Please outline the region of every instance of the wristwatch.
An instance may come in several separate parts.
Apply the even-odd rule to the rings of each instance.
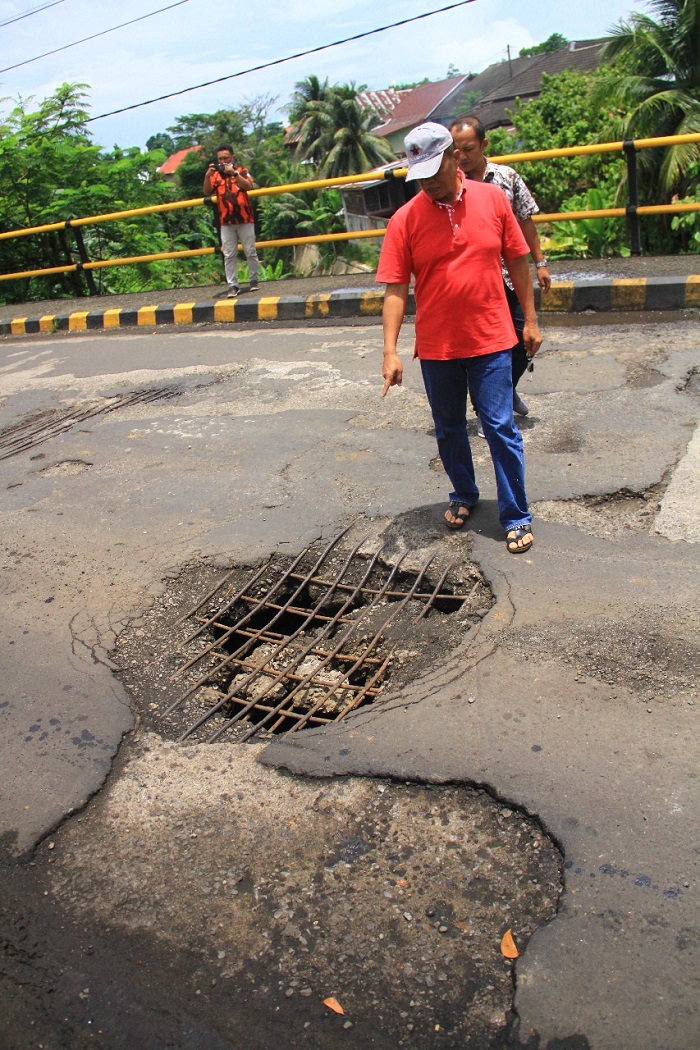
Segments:
[[[543,259],[542,261],[536,263],[535,265],[536,269],[538,269],[549,266],[548,265],[548,261],[547,259]]]

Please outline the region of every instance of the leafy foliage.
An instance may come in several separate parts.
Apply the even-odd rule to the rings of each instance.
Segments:
[[[564,47],[569,43],[568,39],[556,32],[551,34],[547,40],[539,44],[529,48],[524,48],[519,51],[519,57],[527,58],[528,57],[534,57],[539,55],[552,53]]]
[[[380,121],[379,115],[370,110],[362,110],[356,100],[356,91],[352,85],[331,86],[307,82],[305,87],[318,89],[317,94],[306,101],[300,120],[299,152],[302,157],[311,161],[318,175],[329,177],[362,173],[394,159],[393,151],[385,139],[373,134],[372,130]],[[304,90],[303,83],[297,87],[299,104]]]
[[[552,236],[542,239],[543,249],[551,256],[603,258],[610,255],[630,256],[630,250],[622,241],[624,234],[624,225],[618,220],[598,217],[588,219],[568,220],[552,223]],[[609,206],[598,189],[589,189],[585,195],[568,199],[562,211],[593,211],[602,210]]]
[[[149,138],[145,152],[136,148],[101,151],[87,131],[86,84],[64,84],[42,102],[19,98],[0,118],[0,223],[4,230],[19,230],[82,216],[201,197],[204,168],[222,143],[230,144],[261,186],[300,184],[316,177],[364,172],[394,158],[390,146],[373,132],[380,117],[358,106],[355,84],[334,84],[311,75],[297,84],[288,108],[289,118],[299,129],[297,159],[292,158],[282,125],[270,119],[277,100],[265,94],[235,108],[188,114]],[[634,13],[618,26],[607,53],[611,65],[589,75],[570,71],[544,78],[539,98],[525,104],[517,102],[512,117],[514,129],[489,132],[489,155],[615,140],[629,136],[700,130],[700,0],[650,0],[653,17]],[[214,210],[200,206],[82,227],[85,246],[91,260],[131,256],[217,245]],[[517,164],[544,212],[595,209],[625,201],[625,165],[618,153]],[[337,191],[302,190],[253,198],[260,239],[273,240],[343,229],[342,202]],[[97,270],[93,276],[101,292],[121,292],[221,281],[221,258],[208,256],[185,260],[169,260]],[[698,144],[638,153],[642,203],[679,196],[688,201],[700,199],[700,148]],[[73,232],[61,229],[0,242],[0,266],[5,274],[78,262],[79,258]],[[624,221],[586,219],[541,230],[553,254],[603,255],[626,252]],[[700,214],[690,213],[642,223],[645,249],[700,252]],[[59,274],[0,283],[0,302],[86,294],[81,274]],[[292,249],[266,249],[261,272],[270,280],[289,273],[293,265]],[[377,246],[329,245],[321,249],[328,265],[339,250],[347,260],[365,251],[369,266],[376,258]],[[157,172],[160,165],[173,151],[199,146],[185,157],[173,185]],[[567,42],[557,33],[530,51],[534,55],[557,49]]]
[[[675,215],[671,221],[671,228],[676,238],[681,242],[680,246],[683,250],[693,253],[700,253],[700,210]],[[689,166],[689,179],[694,182],[694,191],[680,199],[684,203],[700,203],[700,162]]]
[[[36,107],[32,99],[20,100],[0,122],[0,221],[4,230],[17,230],[60,222],[72,218],[151,206],[175,200],[175,190],[156,171],[166,157],[162,149],[142,153],[137,147],[102,152],[86,131],[85,84],[64,84]],[[213,242],[205,213],[189,211],[160,213],[81,227],[85,246],[90,260],[126,257],[200,247]],[[61,229],[29,236],[0,241],[0,266],[5,273],[72,265],[80,260],[72,231]],[[92,272],[99,292],[131,291],[149,287],[169,287],[197,280],[192,260],[167,260],[124,267],[111,267]],[[87,288],[78,273],[50,275],[1,282],[0,295],[5,302],[86,295]],[[200,281],[213,261],[205,260],[197,267]]]
[[[606,116],[596,111],[591,102],[591,87],[595,76],[569,70],[551,76],[544,73],[540,97],[523,104],[519,100],[512,116],[515,133],[501,129],[488,133],[489,155],[562,148],[601,141],[600,135]],[[624,163],[616,152],[579,157],[554,158],[539,162],[518,163],[518,170],[532,191],[544,213],[564,211],[563,202],[592,188],[598,189],[611,207]]]
[[[598,79],[593,101],[609,109],[608,132],[615,138],[648,137],[700,133],[700,0],[648,0],[648,5],[659,19],[633,11],[628,20],[618,23],[604,53],[605,59],[617,65]],[[692,191],[698,180],[692,173],[700,158],[700,143],[688,143],[661,150],[645,150],[639,158],[640,188],[645,201],[658,201],[659,191],[666,200],[674,193]]]

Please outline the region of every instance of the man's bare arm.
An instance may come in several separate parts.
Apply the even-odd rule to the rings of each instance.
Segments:
[[[387,284],[385,292],[383,311],[384,353],[382,374],[385,382],[381,397],[385,397],[390,387],[394,385],[400,386],[402,382],[403,367],[397,352],[397,343],[405,313],[408,296],[409,284]]]
[[[525,219],[518,220],[521,230],[530,249],[530,253],[535,264],[539,264],[536,269],[536,274],[539,286],[543,292],[549,291],[551,284],[551,277],[546,266],[541,265],[544,261],[544,254],[543,254],[536,225],[532,218],[529,217]]]

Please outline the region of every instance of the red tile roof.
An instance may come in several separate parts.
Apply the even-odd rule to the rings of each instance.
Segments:
[[[201,152],[202,146],[198,145],[180,150],[168,157],[164,163],[157,169],[161,174],[165,175],[174,174],[177,169],[188,154],[194,151]]]
[[[430,119],[431,115],[446,98],[469,80],[469,75],[462,75],[419,85],[409,92],[394,109],[389,120],[384,124],[374,129],[374,133],[385,137],[395,132],[416,126]]]
[[[407,89],[388,88],[379,90],[366,90],[358,93],[356,100],[362,110],[372,109],[384,120],[388,119],[390,115],[403,98],[411,92]]]

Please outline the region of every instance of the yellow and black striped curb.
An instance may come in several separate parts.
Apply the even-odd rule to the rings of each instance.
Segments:
[[[382,312],[383,288],[371,289],[352,289],[301,296],[263,296],[257,299],[224,299],[208,302],[184,302],[172,305],[149,305],[138,308],[116,308],[97,311],[85,310],[31,317],[23,316],[0,322],[0,335],[16,335],[70,331],[210,323],[273,322],[301,321],[315,319],[338,320],[378,316]],[[700,275],[684,277],[624,279],[553,282],[550,291],[543,295],[535,288],[536,307],[542,313],[558,313],[680,310],[700,307]],[[415,313],[415,303],[411,295],[407,305],[407,313]]]
[[[201,323],[224,323],[294,321],[372,316],[382,314],[383,290],[379,289],[358,289],[314,294],[306,296],[263,296],[258,299],[221,299],[210,302],[185,302],[172,305],[151,305],[138,308],[118,308],[99,311],[79,311],[66,314],[48,314],[36,318],[20,317],[0,323],[0,335],[46,333],[58,331],[101,330],[135,326],[182,325]]]
[[[597,312],[620,311],[651,311],[680,310],[700,307],[700,274],[684,277],[615,278],[585,281],[553,281],[549,293],[540,297],[536,288],[536,305],[541,312],[581,312],[591,310]]]

